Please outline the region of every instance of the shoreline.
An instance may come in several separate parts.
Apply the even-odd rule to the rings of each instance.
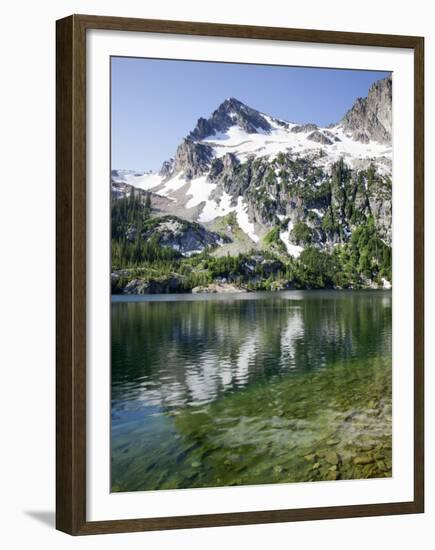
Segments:
[[[295,289],[291,290],[261,291],[252,291],[248,292],[244,291],[227,293],[206,292],[198,293],[173,293],[151,294],[111,294],[111,303],[136,302],[190,301],[219,300],[256,300],[270,298],[284,298],[286,297],[297,300],[304,298],[308,295],[326,298],[335,298],[339,295],[342,299],[347,295],[362,293],[367,294],[371,293],[375,294],[384,293],[387,295],[392,295],[392,289],[382,289],[365,288],[363,289]]]

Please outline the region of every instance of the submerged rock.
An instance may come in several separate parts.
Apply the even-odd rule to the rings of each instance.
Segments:
[[[359,455],[354,457],[353,456],[352,463],[356,465],[366,465],[370,464],[374,462],[374,458],[368,455]]]
[[[325,461],[332,465],[337,465],[339,462],[339,457],[337,453],[335,452],[328,452],[325,456]]]

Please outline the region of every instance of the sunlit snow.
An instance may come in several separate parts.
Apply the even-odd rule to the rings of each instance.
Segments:
[[[140,189],[145,190],[150,190],[160,185],[163,178],[158,174],[152,172],[142,173],[138,173],[133,171],[127,170],[118,170],[118,175],[112,175],[113,181],[120,183],[120,182],[128,184]]]
[[[319,128],[319,132],[327,131],[329,140],[336,138],[340,141],[333,141],[332,145],[323,144],[307,139],[311,132],[291,132],[291,128],[299,125],[287,122],[287,127],[280,126],[273,118],[265,117],[271,125],[270,133],[262,132],[251,134],[236,125],[230,127],[227,132],[209,136],[202,141],[212,146],[217,157],[221,157],[228,153],[234,153],[242,162],[250,155],[275,157],[279,153],[291,150],[292,154],[305,154],[322,149],[325,153],[321,164],[331,164],[342,157],[351,165],[356,161],[384,156],[391,160],[392,149],[384,144],[371,141],[367,144],[355,140],[350,136],[346,135],[340,125],[335,126],[327,129]]]
[[[163,187],[158,189],[158,193],[161,195],[167,196],[173,192],[177,191],[187,183],[181,171],[179,174],[164,183]]]
[[[243,197],[239,196],[238,198],[236,210],[237,220],[239,226],[256,244],[259,240],[259,237],[255,233],[255,228],[253,223],[249,219],[248,210],[246,205],[244,204]]]
[[[211,221],[218,217],[224,216],[235,210],[235,207],[231,205],[232,198],[229,194],[224,191],[220,199],[214,200],[209,200],[206,202],[198,219],[198,221],[203,223]]]
[[[210,183],[206,181],[207,177],[204,176],[191,180],[190,186],[185,195],[190,198],[186,205],[186,208],[192,208],[204,202],[208,201],[210,195],[212,191],[216,188],[216,184]]]
[[[296,258],[298,258],[301,253],[304,249],[304,248],[298,245],[294,245],[289,241],[291,232],[293,228],[293,222],[289,221],[286,231],[282,231],[279,235],[281,240],[284,244],[289,254],[290,255]]]

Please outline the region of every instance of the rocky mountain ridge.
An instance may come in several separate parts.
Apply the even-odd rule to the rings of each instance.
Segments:
[[[341,121],[344,131],[351,133],[354,139],[366,143],[372,140],[382,143],[391,144],[392,136],[392,78],[391,77],[375,82],[370,89],[366,98],[358,98],[351,109],[349,110]]]
[[[209,119],[199,118],[195,127],[188,135],[187,138],[193,141],[201,141],[209,136],[227,132],[232,126],[236,125],[249,134],[259,133],[260,131],[270,133],[271,125],[264,116],[258,111],[244,104],[235,98],[228,98],[214,111]]]
[[[152,217],[171,216],[179,218],[182,227],[192,235],[192,228],[182,224],[188,222],[204,229],[198,248],[180,249],[180,235],[166,238],[162,244],[187,256],[209,250],[217,257],[267,249],[290,258],[298,258],[305,249],[314,248],[332,254],[337,246],[347,246],[360,228],[371,224],[382,247],[391,247],[392,190],[391,173],[391,76],[373,84],[366,98],[358,98],[340,122],[323,128],[313,124],[298,124],[279,120],[245,105],[234,97],[226,100],[207,118],[200,118],[193,129],[178,147],[174,157],[164,163],[159,174],[141,174],[116,171],[112,177],[113,198],[118,199],[139,191],[150,198]]]

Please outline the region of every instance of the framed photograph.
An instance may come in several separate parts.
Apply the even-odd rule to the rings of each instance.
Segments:
[[[57,23],[57,528],[73,535],[416,513],[424,510],[423,353],[424,283],[423,276],[424,38],[418,37],[73,15]]]

